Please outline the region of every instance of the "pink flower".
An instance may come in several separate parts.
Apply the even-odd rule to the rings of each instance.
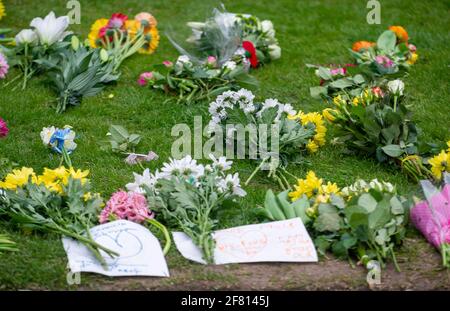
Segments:
[[[209,65],[213,65],[215,64],[217,60],[215,56],[208,56],[207,61],[207,62]]]
[[[5,57],[1,52],[0,54],[0,79],[5,79],[7,72],[8,74],[9,66]]]
[[[150,219],[154,218],[154,213],[149,209],[147,201],[144,195],[134,192],[118,191],[112,195],[110,199],[107,203],[100,215],[100,223],[105,223],[112,219],[123,219],[139,223],[143,223],[146,219]]]
[[[9,130],[5,121],[1,118],[0,119],[0,138],[3,138],[7,136],[9,132]]]
[[[153,79],[153,72],[145,72],[141,74],[138,79],[137,82],[140,86],[146,86],[149,80]]]
[[[330,69],[331,75],[333,76],[340,75],[344,76],[346,73],[346,68],[333,68],[335,69]]]
[[[167,67],[172,67],[173,65],[174,64],[170,61],[168,60],[164,60],[166,61],[163,61],[163,65]]]
[[[383,97],[384,95],[384,94],[381,88],[377,86],[378,87],[373,87],[372,90],[373,94],[377,97]]]
[[[409,44],[408,47],[411,53],[412,52],[413,53],[417,51],[417,49],[415,45],[411,44]]]
[[[382,65],[386,68],[388,68],[392,67],[394,63],[393,62],[390,58],[384,55],[377,55],[375,59],[378,64]]]
[[[108,28],[122,28],[125,23],[128,19],[128,16],[121,13],[113,13],[108,23]]]

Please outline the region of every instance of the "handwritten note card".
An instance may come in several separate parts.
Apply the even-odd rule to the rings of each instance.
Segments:
[[[306,230],[300,218],[295,218],[289,220],[244,226],[216,231],[213,235],[216,242],[216,247],[214,253],[215,264],[262,262],[318,262],[316,250],[313,243]],[[173,234],[175,243],[178,249],[184,257],[193,261],[201,263],[207,263],[203,260],[201,251],[192,241],[187,235],[181,232],[174,232]]]
[[[63,238],[63,245],[68,257],[70,268],[72,272],[92,272],[112,276],[153,276],[168,277],[169,273],[167,265],[159,242],[155,236],[146,228],[138,224],[124,220],[116,221],[94,227],[90,231],[94,240],[101,245],[120,254],[119,256],[112,258],[102,251],[101,252],[107,263],[108,269],[104,269],[92,253],[82,244],[70,238]]]

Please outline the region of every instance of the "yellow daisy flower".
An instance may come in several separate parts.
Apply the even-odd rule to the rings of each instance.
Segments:
[[[1,0],[0,1],[0,20],[5,16],[6,16],[5,6],[4,5]]]
[[[432,158],[428,161],[431,166],[431,171],[435,178],[439,180],[442,178],[442,173],[445,172],[450,172],[450,153],[446,153],[444,149],[443,151],[436,156]]]
[[[31,182],[37,183],[35,182],[37,182],[35,174],[32,168],[24,167],[20,168],[22,169],[15,169],[9,174],[5,177],[4,181],[0,182],[0,188],[10,190],[15,190],[18,188],[16,187],[21,187],[27,184],[31,177]]]

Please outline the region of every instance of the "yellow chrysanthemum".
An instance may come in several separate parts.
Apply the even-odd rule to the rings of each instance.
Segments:
[[[87,178],[86,178],[89,174],[89,170],[87,170],[83,171],[79,169],[75,171],[72,166],[69,170],[70,175],[73,179],[77,179],[81,181],[82,185],[83,184],[87,181]]]
[[[322,189],[323,193],[328,195],[335,194],[339,194],[340,190],[336,183],[334,183],[328,182],[327,184],[322,186]]]
[[[318,147],[325,145],[326,140],[325,138],[327,130],[324,121],[323,117],[320,113],[316,112],[308,113],[305,114],[301,112],[299,114],[299,118],[302,125],[307,125],[308,123],[312,123],[315,125],[316,133],[312,139],[309,142],[307,147],[310,152],[313,153],[317,151]]]
[[[151,27],[145,30],[146,42],[143,47],[138,52],[141,54],[151,54],[155,51],[159,44],[160,38],[158,30],[156,27]]]
[[[431,165],[431,171],[435,178],[439,180],[442,178],[442,173],[445,172],[450,172],[450,152],[448,153],[444,150],[435,157],[434,157],[429,160],[429,164]]]
[[[412,53],[410,57],[407,61],[408,64],[412,65],[416,63],[419,57],[420,56],[416,53]]]
[[[0,20],[5,16],[6,16],[5,6],[4,5],[1,0],[0,1]]]
[[[290,197],[292,201],[296,201],[304,195],[305,195],[309,198],[320,193],[322,186],[322,179],[319,179],[313,171],[309,171],[305,179],[299,179],[294,187],[295,191],[289,193],[289,197]]]
[[[92,26],[91,25],[91,30],[88,36],[89,43],[92,48],[96,48],[101,46],[99,45],[98,44],[98,40],[100,39],[99,34],[100,30],[104,27],[106,27],[108,23],[108,19],[102,18],[97,20],[96,20]]]
[[[322,115],[323,115],[325,119],[331,123],[333,123],[333,121],[335,121],[337,113],[339,113],[335,110],[330,108],[327,108],[322,111]]]
[[[19,187],[23,186],[29,182],[30,178],[32,182],[36,182],[36,177],[34,172],[32,168],[24,167],[20,168],[22,169],[15,169],[9,174],[5,177],[4,181],[0,182],[0,188],[10,190],[16,190],[18,186]]]

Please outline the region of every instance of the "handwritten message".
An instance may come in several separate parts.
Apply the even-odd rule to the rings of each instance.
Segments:
[[[105,270],[89,249],[82,244],[72,239],[64,237],[62,240],[64,248],[67,254],[70,268],[72,272],[91,272],[111,276],[154,276],[169,277],[169,271],[161,247],[157,238],[146,228],[138,224],[124,220],[119,220],[92,228],[90,232],[94,240],[101,245],[118,253],[119,256],[112,258],[102,251],[101,252],[103,257],[107,263],[108,269]]]
[[[214,232],[213,236],[216,242],[216,247],[214,251],[215,264],[239,263],[260,262],[317,262],[318,260],[315,247],[300,218],[293,219],[262,224],[250,225],[221,230]],[[173,234],[175,243],[178,249],[184,257],[193,261],[205,264],[200,250],[187,235],[181,232],[174,232]]]

